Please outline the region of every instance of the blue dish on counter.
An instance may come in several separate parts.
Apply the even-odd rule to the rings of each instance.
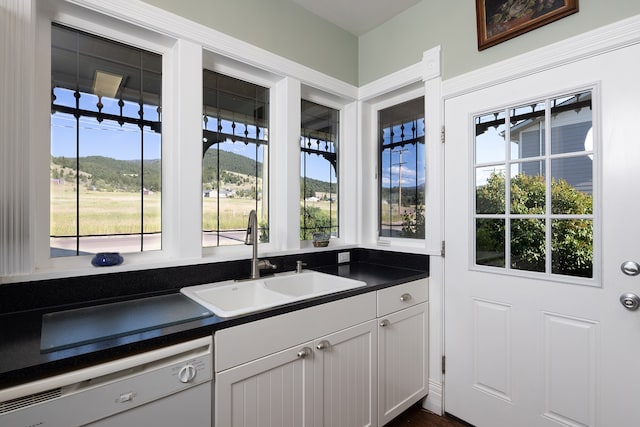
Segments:
[[[91,261],[92,265],[97,267],[112,266],[118,265],[122,263],[124,259],[118,252],[105,252],[103,253],[98,253],[93,257]]]

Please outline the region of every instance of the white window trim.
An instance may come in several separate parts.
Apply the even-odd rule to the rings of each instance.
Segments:
[[[188,86],[178,87],[178,80],[174,76],[185,72],[194,60],[198,61],[200,57],[191,55],[187,43],[141,29],[66,3],[37,10],[36,50],[41,53],[36,58],[36,93],[34,97],[34,108],[36,121],[48,125],[35,128],[33,165],[37,191],[35,203],[35,272],[82,271],[90,265],[90,256],[50,258],[49,226],[49,181],[50,99],[42,95],[50,92],[51,46],[51,24],[54,22],[154,52],[163,55],[163,169],[180,169],[179,161],[188,161],[183,157],[165,163],[167,152],[176,151],[177,136],[189,129],[184,121],[190,109],[184,101],[179,109],[174,107],[185,98],[177,95],[189,90]],[[180,224],[184,219],[177,218],[167,207],[181,203],[189,203],[186,199],[189,193],[180,195],[181,201],[166,197],[173,193],[165,184],[171,187],[163,170],[163,196],[162,203],[163,247],[173,249],[127,254],[127,263],[135,265],[168,260],[175,256],[170,252],[180,253],[188,257],[193,256],[186,249],[189,245],[180,243],[188,241],[188,234],[181,235]],[[194,79],[182,79],[192,85]],[[46,140],[46,146],[37,146]],[[171,123],[181,123],[172,128]],[[175,117],[178,111],[183,117]],[[171,233],[164,233],[168,230],[176,230]],[[174,64],[183,69],[178,70]]]
[[[201,81],[204,50],[219,55],[216,65],[219,71],[229,70],[242,63],[246,67],[231,75],[261,84],[268,83],[275,93],[272,111],[271,148],[295,139],[297,148],[285,154],[287,167],[278,169],[273,163],[270,173],[271,189],[278,188],[279,193],[294,179],[296,191],[285,191],[285,204],[279,205],[270,200],[271,242],[260,247],[261,256],[282,255],[300,250],[299,233],[291,233],[291,224],[299,223],[299,118],[295,120],[288,112],[299,110],[300,86],[312,88],[341,105],[344,122],[356,122],[358,89],[354,86],[214,30],[145,3],[126,0],[70,0],[48,3],[31,0],[36,55],[27,59],[35,70],[35,82],[30,110],[39,123],[45,124],[34,129],[31,140],[33,156],[29,159],[32,177],[21,185],[32,201],[28,228],[31,253],[26,269],[19,271],[13,269],[1,272],[0,283],[105,273],[89,265],[90,256],[51,259],[49,255],[49,148],[35,147],[37,141],[49,141],[50,100],[40,94],[50,92],[50,25],[53,21],[125,43],[163,54],[163,251],[127,254],[123,265],[109,268],[109,272],[223,261],[249,258],[251,249],[245,246],[209,251],[201,246],[201,209],[171,210],[176,206],[201,206],[201,169],[192,167],[196,159],[201,164],[201,150],[185,150],[187,140],[201,139]],[[354,246],[357,234],[353,232],[345,239],[339,239],[325,250]],[[352,214],[341,220],[341,229],[355,228],[357,217],[354,209],[342,209]],[[352,207],[356,205],[356,188],[340,188]],[[343,127],[343,132],[355,139],[358,127]],[[353,180],[357,177],[356,168],[349,167]],[[357,147],[353,147],[350,156],[357,157]],[[298,107],[292,110],[293,98]]]
[[[442,234],[441,221],[443,213],[443,172],[442,165],[444,151],[440,142],[440,132],[442,119],[440,55],[440,46],[425,51],[420,62],[360,88],[361,113],[358,121],[359,127],[362,131],[359,141],[359,168],[362,172],[359,187],[360,200],[358,216],[361,220],[358,230],[358,239],[363,247],[396,251],[404,250],[431,255],[440,255]],[[426,239],[414,239],[379,237],[378,162],[377,111],[421,96],[425,97],[425,154],[426,158],[425,227]]]
[[[351,184],[358,182],[358,168],[354,166],[353,160],[358,158],[357,119],[357,102],[345,100],[331,95],[309,86],[302,86],[301,90],[300,99],[308,100],[333,109],[339,110],[339,118],[340,122],[339,131],[338,164],[339,230],[339,237],[331,240],[331,246],[355,245],[357,241],[357,219],[356,215],[357,205],[357,197],[356,186]],[[299,241],[299,247],[305,249],[313,248],[312,241]],[[300,163],[300,151],[298,138],[297,162]],[[298,214],[298,232],[295,236],[299,236],[299,213]],[[297,203],[299,212],[299,208],[300,201],[298,196]]]

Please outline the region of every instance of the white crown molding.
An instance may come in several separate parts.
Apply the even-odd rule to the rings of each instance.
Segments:
[[[454,78],[449,79],[443,82],[443,97],[446,99],[455,97],[481,89],[537,73],[583,59],[628,46],[640,42],[640,14],[632,17],[573,37],[499,62]]]
[[[138,0],[111,0],[107,2],[100,0],[64,0],[70,3],[91,10],[176,39],[184,39],[201,45],[204,49],[224,56],[245,64],[262,69],[279,76],[286,77],[292,77],[304,84],[330,93],[341,98],[349,100],[356,100],[358,93],[357,87],[270,52],[206,26],[192,21]]]
[[[421,62],[412,65],[374,81],[359,88],[359,100],[364,101],[369,101],[379,96],[392,92],[397,89],[404,88],[414,83],[427,81],[441,76],[440,54],[441,50],[440,45],[424,52]]]

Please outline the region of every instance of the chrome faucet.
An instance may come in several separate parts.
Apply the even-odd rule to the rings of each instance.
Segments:
[[[245,240],[245,244],[253,246],[251,266],[251,273],[250,278],[255,279],[260,278],[260,269],[275,269],[278,267],[267,260],[258,260],[258,227],[257,214],[256,210],[250,210]]]

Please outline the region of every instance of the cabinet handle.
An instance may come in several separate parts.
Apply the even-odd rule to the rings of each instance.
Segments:
[[[303,347],[297,354],[297,357],[303,359],[311,355],[312,353],[312,352],[311,348],[307,347]]]
[[[404,302],[410,301],[412,299],[412,295],[408,293],[404,293],[400,298],[401,301]]]
[[[385,319],[381,321],[380,320],[379,326],[381,327],[385,327],[390,325],[390,324],[389,320]]]
[[[331,346],[330,342],[326,340],[321,340],[316,346],[316,347],[318,350],[322,350],[329,349]]]

